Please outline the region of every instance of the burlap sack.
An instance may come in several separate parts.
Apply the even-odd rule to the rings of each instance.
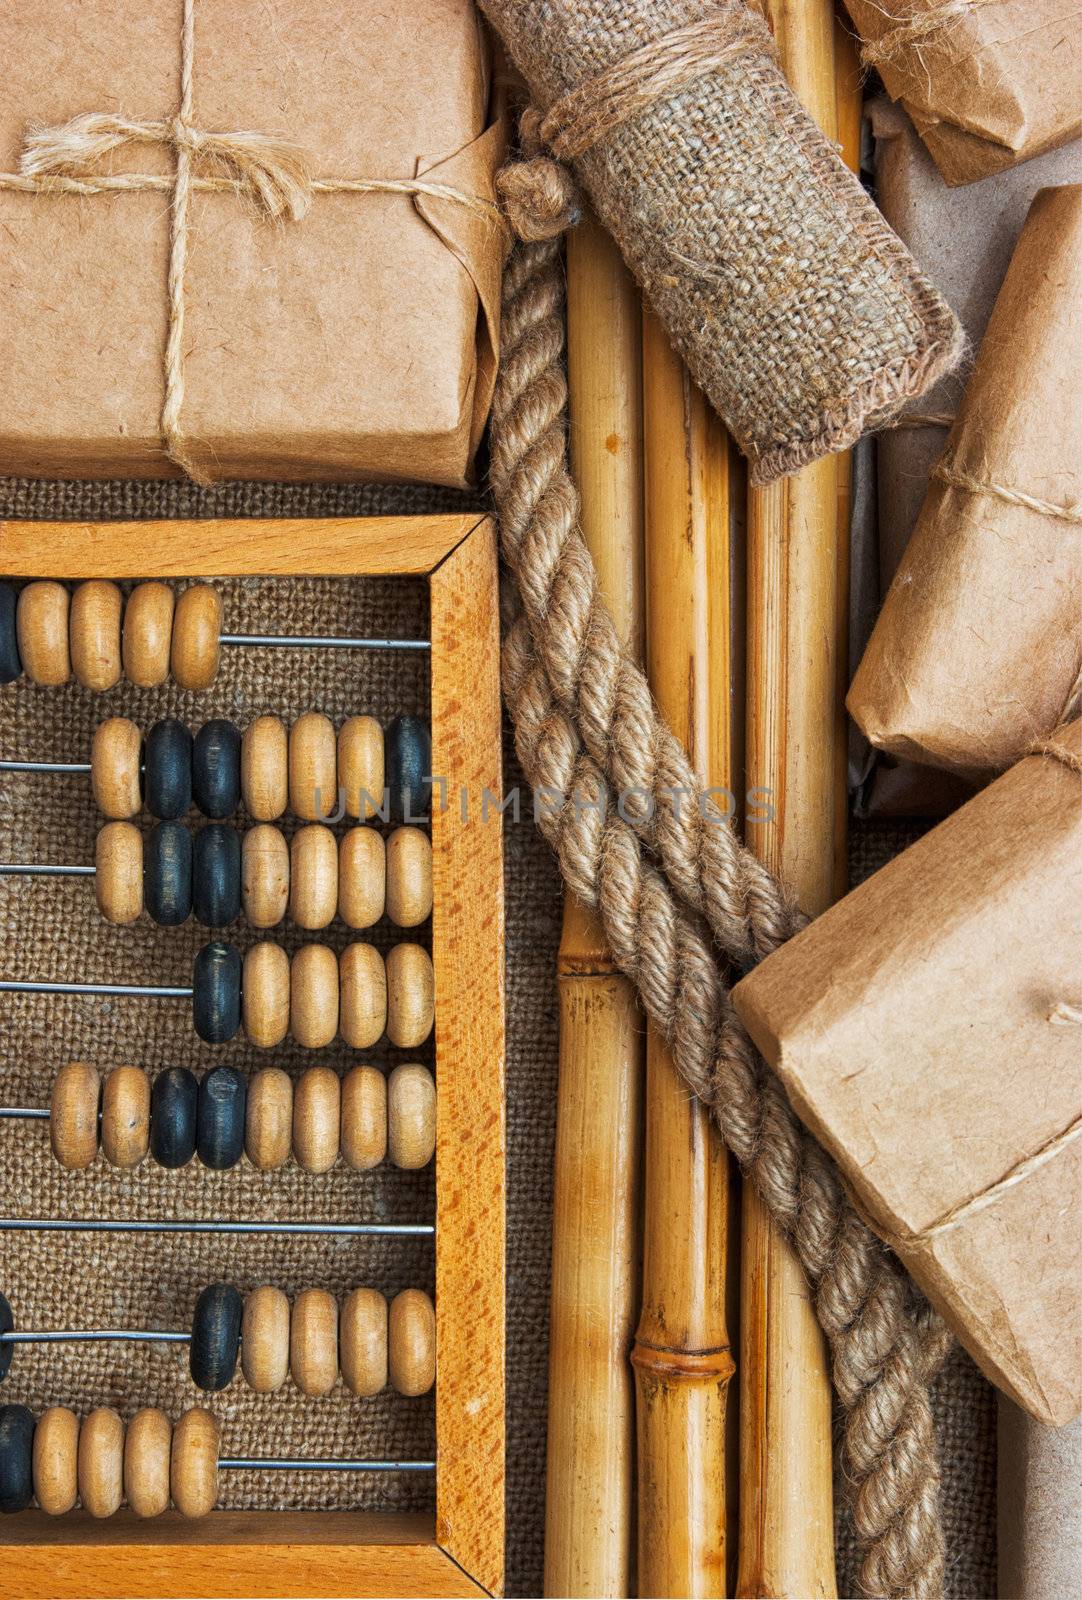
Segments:
[[[753,482],[764,483],[850,444],[872,423],[886,417],[949,369],[961,351],[959,325],[784,81],[764,22],[735,0],[481,0],[545,116],[540,131],[555,155],[569,160],[676,345],[751,462]]]

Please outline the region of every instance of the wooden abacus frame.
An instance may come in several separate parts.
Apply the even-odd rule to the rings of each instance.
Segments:
[[[145,1523],[124,1511],[105,1522],[79,1512],[55,1520],[33,1510],[0,1521],[0,1565],[11,1593],[26,1597],[183,1596],[466,1596],[502,1592],[504,1539],[504,1260],[505,1190],[502,828],[478,815],[482,792],[502,793],[496,538],[492,522],[475,516],[154,521],[114,523],[0,522],[0,575],[19,578],[158,578],[264,576],[426,576],[430,598],[432,771],[449,779],[446,809],[433,803],[433,958],[436,978],[437,1124],[436,1175],[436,1513],[216,1512],[204,1521],[187,1523],[175,1513]],[[469,795],[468,819],[457,801],[460,785]]]

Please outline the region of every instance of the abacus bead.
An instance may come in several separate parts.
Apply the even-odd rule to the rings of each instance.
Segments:
[[[366,1064],[360,1064],[353,1067],[344,1077],[342,1084],[340,1144],[343,1159],[353,1170],[369,1170],[379,1165],[385,1157],[387,1146],[387,1081],[379,1068]]]
[[[225,719],[213,719],[200,726],[193,743],[192,789],[195,805],[209,818],[219,820],[232,816],[239,808],[241,795],[241,733],[235,723]]]
[[[325,928],[334,918],[338,900],[338,882],[339,870],[337,841],[331,829],[322,824],[312,823],[299,828],[293,837],[290,847],[290,916],[299,927],[310,930]]]
[[[185,1166],[195,1154],[197,1134],[198,1081],[189,1069],[182,1067],[171,1067],[160,1072],[155,1079],[151,1091],[151,1135],[150,1148],[153,1159],[164,1168],[174,1170]]]
[[[338,855],[338,909],[341,919],[349,928],[362,929],[373,926],[383,914],[385,900],[386,854],[383,836],[370,827],[356,825],[341,837]]]
[[[316,1049],[331,1043],[338,1032],[339,1014],[339,977],[338,964],[333,950],[322,944],[308,944],[299,948],[293,956],[290,968],[290,1030],[296,1042],[304,1048]]]
[[[0,1334],[11,1333],[14,1329],[14,1318],[10,1304],[4,1295],[0,1293]],[[0,1344],[0,1382],[4,1379],[10,1369],[15,1349],[15,1345],[7,1340]]]
[[[31,681],[42,686],[57,687],[67,682],[71,674],[69,635],[70,598],[67,589],[60,583],[50,580],[40,580],[26,585],[19,594],[16,612],[16,637],[23,670]]]
[[[95,845],[95,897],[101,915],[113,925],[127,925],[137,920],[143,909],[144,874],[142,834],[136,825],[127,821],[110,821],[99,830]]]
[[[426,1293],[418,1289],[404,1289],[392,1300],[389,1312],[389,1370],[391,1383],[396,1391],[406,1396],[415,1397],[425,1393],[431,1388],[435,1378],[435,1315],[432,1301]]]
[[[213,683],[219,665],[221,621],[221,601],[217,590],[211,584],[197,583],[184,590],[177,599],[172,633],[171,662],[173,678],[181,688],[191,691],[203,691]]]
[[[87,1063],[69,1062],[61,1067],[54,1082],[51,1095],[50,1132],[53,1153],[60,1166],[69,1170],[83,1169],[94,1161],[98,1146],[98,1116],[102,1084],[97,1069]]]
[[[106,719],[96,728],[92,739],[90,763],[92,793],[99,810],[108,818],[125,821],[136,815],[142,807],[143,742],[141,732],[131,720],[119,717]]]
[[[330,721],[324,714],[312,712],[303,715],[294,722],[289,735],[289,803],[294,814],[303,820],[316,821],[333,813],[337,805],[337,771],[335,731]]]
[[[356,942],[344,948],[339,959],[339,971],[342,1038],[354,1049],[368,1048],[376,1044],[383,1034],[387,1017],[387,982],[383,957],[374,947],[362,942]]]
[[[387,1110],[389,1151],[392,1162],[401,1169],[420,1169],[429,1162],[434,1152],[436,1135],[436,1097],[435,1082],[428,1068],[420,1064],[404,1063],[394,1068],[387,1082]]]
[[[225,1388],[233,1378],[239,1353],[243,1305],[242,1298],[235,1286],[229,1283],[219,1282],[208,1286],[199,1293],[194,1312],[189,1350],[189,1363],[192,1380],[202,1390],[215,1393]]]
[[[111,1517],[119,1508],[123,1499],[124,1424],[118,1413],[110,1408],[102,1407],[92,1411],[83,1422],[79,1435],[77,1472],[79,1493],[84,1510],[93,1518]]]
[[[282,832],[269,824],[259,824],[245,831],[242,849],[242,892],[245,917],[254,928],[269,928],[277,925],[285,915],[290,894],[290,849]]]
[[[125,605],[123,628],[123,667],[126,678],[140,688],[157,688],[168,679],[175,602],[172,589],[162,582],[142,582],[133,588]]]
[[[432,849],[428,835],[421,828],[400,826],[391,833],[386,843],[387,873],[386,904],[387,914],[394,923],[402,927],[414,927],[424,922],[431,913],[433,900]]]
[[[310,1288],[301,1291],[294,1300],[290,1328],[290,1366],[293,1380],[302,1393],[310,1397],[324,1396],[332,1389],[338,1375],[338,1306],[333,1296],[325,1290]]]
[[[293,1104],[294,1093],[292,1081],[286,1072],[278,1068],[265,1068],[256,1072],[249,1081],[247,1099],[245,1147],[250,1163],[259,1170],[274,1170],[285,1164],[292,1150]]]
[[[355,1395],[368,1398],[378,1393],[386,1386],[388,1371],[388,1310],[385,1297],[376,1289],[362,1287],[353,1289],[342,1304],[339,1339],[341,1372],[345,1386]]]
[[[254,720],[243,732],[241,750],[241,781],[244,804],[251,818],[258,822],[272,822],[282,815],[288,805],[288,735],[284,723],[276,716],[262,715]]]
[[[207,1072],[199,1086],[197,1104],[197,1125],[196,1146],[200,1160],[206,1166],[215,1170],[226,1170],[239,1162],[245,1143],[246,1081],[243,1075],[234,1067],[222,1066]]]
[[[99,693],[111,689],[119,680],[122,672],[121,637],[122,596],[117,584],[104,580],[92,580],[78,584],[71,599],[69,631],[71,665],[79,684]]]
[[[411,943],[400,943],[389,949],[386,959],[387,995],[387,1036],[397,1047],[413,1049],[424,1043],[431,1033],[434,1013],[434,975],[431,958],[422,946]]]
[[[158,1408],[145,1408],[136,1413],[127,1426],[124,1444],[123,1481],[125,1497],[134,1514],[144,1518],[156,1517],[168,1510],[170,1502],[170,1466],[173,1428],[169,1417]]]
[[[171,1497],[175,1508],[183,1515],[190,1518],[203,1517],[213,1510],[217,1497],[219,1436],[217,1423],[212,1413],[200,1408],[191,1408],[183,1413],[174,1427],[171,1455],[170,1480]]]
[[[264,1285],[250,1292],[245,1298],[241,1335],[241,1364],[246,1382],[255,1392],[265,1394],[277,1392],[283,1386],[289,1373],[290,1351],[290,1304],[285,1292],[275,1287]]]
[[[144,1070],[131,1066],[117,1066],[106,1075],[102,1092],[101,1137],[102,1153],[112,1166],[126,1170],[136,1168],[148,1153],[150,1132],[150,1082]]]
[[[167,719],[154,724],[149,730],[146,741],[144,786],[147,810],[155,817],[165,820],[175,820],[184,816],[191,804],[192,760],[192,738],[188,728],[175,719]]]
[[[241,956],[234,946],[218,942],[204,945],[196,954],[193,971],[193,1019],[196,1032],[206,1043],[226,1043],[234,1037],[240,1025],[241,1013]]]
[[[296,1161],[305,1171],[318,1174],[328,1171],[337,1159],[340,1141],[341,1085],[337,1073],[329,1067],[317,1066],[306,1069],[296,1084],[293,1108],[293,1151]]]
[[[144,894],[146,910],[151,919],[162,926],[173,927],[182,925],[191,914],[193,883],[193,847],[191,834],[183,822],[170,821],[154,824],[146,838],[144,869]]]
[[[16,616],[17,608],[17,598],[15,589],[9,582],[3,581],[0,585],[0,684],[8,684],[21,676],[23,668],[18,645]]]
[[[344,721],[338,735],[337,766],[338,787],[342,792],[346,815],[367,820],[382,808],[385,777],[383,729],[377,720],[368,716],[353,716]]]
[[[386,739],[386,776],[391,820],[408,823],[417,823],[427,816],[430,808],[431,740],[427,723],[418,716],[404,715],[394,719],[388,728]]]
[[[22,1405],[5,1405],[0,1408],[0,1513],[13,1513],[21,1511],[29,1506],[33,1492],[33,1443],[35,1428],[33,1415],[27,1407]]]
[[[291,981],[289,957],[282,947],[270,941],[262,941],[248,948],[244,958],[242,999],[245,1032],[250,1043],[259,1048],[273,1048],[282,1042],[289,1030],[291,1001]]]
[[[78,1447],[80,1428],[78,1419],[74,1412],[64,1407],[54,1406],[45,1410],[39,1418],[34,1434],[32,1452],[33,1492],[41,1511],[49,1515],[63,1515],[73,1509],[78,1495]]]
[[[239,832],[227,824],[209,823],[195,833],[193,852],[192,883],[193,910],[197,921],[211,928],[223,927],[240,917],[242,900],[241,839]]]

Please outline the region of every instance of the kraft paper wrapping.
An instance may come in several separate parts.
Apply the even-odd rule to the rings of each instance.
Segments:
[[[997,1496],[998,1600],[1062,1600],[1076,1590],[1082,1565],[1082,1419],[1054,1430],[1031,1419],[1001,1395],[998,1412],[997,1469]]]
[[[194,193],[185,295],[184,436],[207,479],[465,481],[492,394],[504,235],[497,223],[446,198],[395,194],[317,193],[301,221],[270,222],[235,193]],[[325,0],[264,0],[252,9],[229,0],[195,0],[194,120],[202,130],[254,129],[301,145],[317,178],[424,178],[490,200],[504,129],[489,122],[489,73],[485,42],[472,0],[414,0],[409,7],[343,7]],[[181,472],[164,454],[159,422],[163,400],[170,228],[168,193],[28,194],[0,190],[0,472],[45,477],[168,477]],[[0,172],[15,173],[28,124],[61,124],[84,112],[102,111],[137,119],[169,119],[179,106],[182,0],[24,1],[0,8]],[[163,147],[127,147],[100,163],[100,171],[173,174],[176,158]]]
[[[1082,438],[1082,186],[1067,186],[1039,193],[1022,232],[941,465],[984,486],[980,493],[933,476],[921,513],[849,692],[848,709],[873,744],[891,753],[979,777],[1001,769],[1073,711],[1082,663],[1082,548],[1077,509]],[[1017,494],[1036,498],[1048,511],[1013,502]]]
[[[1030,755],[783,946],[734,989],[733,1002],[760,1050],[782,1079],[798,1114],[833,1155],[869,1224],[891,1244],[988,1378],[1044,1423],[1065,1423],[1082,1410],[1082,1336],[1076,1228],[1082,1204],[1080,1022],[1051,1020],[1062,1005],[1082,1007],[1077,953],[1082,935],[1082,778],[1061,760]],[[1058,734],[1069,760],[1082,756],[1080,723]]]
[[[940,0],[845,0],[846,7],[865,45],[864,60],[879,72],[889,94],[905,106],[947,183],[964,185],[1068,142],[1082,133],[1079,88],[1082,72],[1077,5],[1071,0]]]

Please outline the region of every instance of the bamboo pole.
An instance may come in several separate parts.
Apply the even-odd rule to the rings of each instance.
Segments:
[[[634,1388],[627,1358],[633,1337],[639,1278],[639,1188],[642,1114],[643,1022],[631,982],[616,972],[597,919],[568,895],[559,958],[560,1041],[554,1200],[544,1583],[546,1596],[623,1597],[634,1593]],[[587,220],[569,236],[567,262],[571,455],[582,504],[582,529],[620,635],[641,658],[643,634],[641,357],[639,297],[614,245],[597,225]]]
[[[725,1322],[728,1176],[726,1155],[704,1105],[686,1090],[662,1037],[650,1026],[647,1049],[643,1302],[632,1360],[638,1385],[639,1591],[640,1596],[721,1596],[727,1594],[725,1433],[727,1389],[733,1367]],[[652,316],[645,317],[643,338],[648,672],[661,710],[686,746],[700,775],[711,784],[732,786],[728,443],[725,433]]]
[[[750,794],[759,791],[760,804],[748,803],[747,838],[754,851],[792,887],[804,909],[815,914],[831,902],[836,878],[838,566],[838,482],[836,462],[828,459],[766,488],[749,490],[747,570],[748,612],[747,774]],[[800,1266],[747,1185],[743,1211],[741,1450],[742,1455],[739,1595],[800,1600],[836,1594],[833,1541],[831,1399],[826,1353]],[[831,139],[836,135],[832,8],[829,0],[770,0],[760,6],[770,21],[789,82]]]

